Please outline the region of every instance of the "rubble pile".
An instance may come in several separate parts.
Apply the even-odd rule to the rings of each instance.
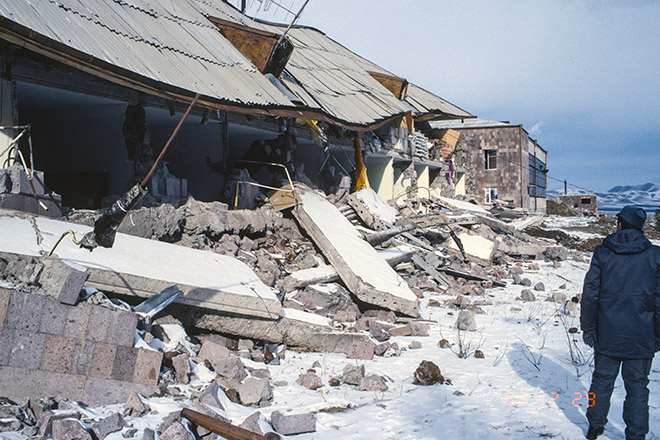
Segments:
[[[423,346],[414,338],[428,336],[433,322],[423,320],[425,307],[441,307],[456,315],[456,329],[473,332],[484,307],[492,304],[491,288],[505,286],[507,282],[527,287],[520,295],[520,302],[550,301],[572,303],[558,292],[545,293],[545,287],[526,275],[539,270],[529,258],[541,258],[558,265],[572,254],[553,242],[526,234],[522,229],[536,222],[524,217],[507,223],[465,202],[443,200],[398,208],[384,204],[370,189],[352,195],[338,207],[318,195],[308,196],[303,188],[306,217],[294,208],[294,213],[274,211],[268,204],[253,210],[229,210],[222,202],[204,203],[192,199],[178,208],[168,205],[130,211],[119,232],[234,258],[246,264],[280,300],[281,312],[260,316],[209,309],[203,301],[189,302],[194,289],[150,309],[138,306],[145,298],[116,291],[100,291],[93,287],[96,271],[56,257],[0,253],[0,315],[3,341],[16,329],[16,313],[40,315],[31,337],[56,338],[65,353],[46,355],[53,342],[40,352],[11,349],[0,353],[0,370],[23,367],[81,382],[78,392],[62,389],[43,395],[23,395],[16,389],[0,403],[0,430],[61,438],[100,438],[120,430],[125,438],[154,438],[154,430],[134,428],[160,411],[153,399],[168,399],[234,428],[232,412],[236,405],[256,409],[240,426],[266,438],[315,431],[315,414],[276,410],[268,417],[258,410],[272,405],[275,387],[289,385],[272,379],[268,366],[277,365],[294,350],[334,351],[363,362],[379,357],[394,357]],[[328,387],[350,387],[360,391],[383,392],[389,388],[387,375],[364,365],[348,366],[325,381],[314,364],[294,381],[307,391]],[[210,438],[219,433],[188,419],[175,409],[154,429],[162,439]],[[343,246],[346,234],[365,247],[365,259],[380,259],[391,272],[396,290],[379,279],[368,279],[369,273]],[[426,361],[411,373],[419,385],[450,384],[435,364]],[[85,405],[123,403],[123,410],[101,419]],[[80,313],[89,315],[76,337],[64,324]],[[95,215],[74,211],[68,219],[91,226]],[[121,391],[106,391],[107,384],[120,385]],[[484,355],[479,349],[464,354]],[[399,337],[410,337],[404,347]],[[353,224],[344,215],[352,212]],[[379,269],[377,276],[390,277]],[[115,341],[120,333],[125,341]]]

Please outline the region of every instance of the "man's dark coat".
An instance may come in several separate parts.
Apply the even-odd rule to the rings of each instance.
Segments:
[[[660,341],[660,248],[651,244],[641,231],[634,229],[624,229],[608,236],[595,250],[588,273],[585,278],[581,303],[581,326],[584,333],[592,333],[596,334],[595,351],[608,356],[632,359],[653,358],[656,340]]]

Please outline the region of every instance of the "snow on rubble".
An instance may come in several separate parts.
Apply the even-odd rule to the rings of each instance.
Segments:
[[[323,267],[329,280],[294,289],[281,297],[283,305],[279,320],[287,319],[337,333],[366,333],[370,339],[355,341],[347,352],[298,348],[285,342],[231,335],[203,329],[227,326],[212,314],[195,313],[185,320],[176,303],[151,320],[137,322],[134,349],[159,351],[163,360],[153,395],[132,393],[118,404],[88,406],[57,394],[23,401],[0,400],[0,438],[23,440],[38,435],[56,438],[64,432],[110,439],[218,439],[222,437],[189,421],[179,412],[186,407],[270,438],[325,439],[475,439],[583,438],[587,425],[584,414],[589,402],[588,390],[593,364],[592,351],[583,344],[579,327],[579,297],[591,254],[571,248],[563,258],[514,256],[497,253],[492,262],[464,263],[457,251],[426,253],[426,261],[450,261],[455,267],[478,278],[445,276],[449,285],[440,286],[434,277],[406,261],[393,266],[410,287],[419,302],[419,317],[402,316],[353,301],[351,293],[304,237],[281,226],[292,227],[290,222],[276,220],[259,233],[194,231],[192,221],[181,239],[190,247],[238,258],[276,291],[286,276],[310,268]],[[40,295],[38,260],[15,258],[2,253],[2,288],[20,287],[30,294]],[[602,239],[611,223],[598,224],[598,219],[545,217],[540,229],[558,231],[578,239]],[[129,299],[86,287],[81,303],[123,312],[131,307]],[[621,412],[625,391],[619,378],[612,399],[610,420],[602,439],[624,439]],[[437,383],[424,385],[418,370],[430,362],[439,367]],[[439,238],[436,226],[431,234],[408,241],[409,250],[432,245]],[[660,406],[660,397],[652,387],[660,380],[660,369],[655,364],[651,373],[650,408]],[[2,229],[19,227],[32,234],[34,229],[5,216]],[[649,438],[658,438],[660,419],[651,411]],[[26,246],[7,239],[8,253]],[[483,224],[474,230],[492,239]],[[132,241],[134,251],[139,255],[140,241]],[[505,287],[494,287],[493,280],[505,283]],[[248,319],[238,326],[255,326]],[[393,246],[379,251],[393,253]]]

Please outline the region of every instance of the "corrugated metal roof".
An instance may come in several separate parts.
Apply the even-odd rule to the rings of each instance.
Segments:
[[[449,129],[472,128],[482,128],[505,127],[518,127],[507,122],[493,121],[477,118],[469,118],[471,119],[442,120],[430,121],[429,123],[432,128],[437,129]]]
[[[231,103],[261,107],[294,105],[261,74],[246,57],[224,38],[215,26],[208,22],[201,12],[197,0],[178,0],[174,2],[150,2],[146,0],[23,0],[3,0],[0,4],[0,16],[48,38],[117,67],[167,85]]]

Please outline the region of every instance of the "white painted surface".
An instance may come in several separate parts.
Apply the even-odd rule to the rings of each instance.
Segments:
[[[361,236],[355,228],[341,213],[337,208],[322,197],[308,190],[298,190],[303,202],[302,207],[312,220],[326,237],[354,274],[367,284],[379,291],[410,301],[416,301],[417,298],[402,278],[391,268],[387,262],[370,244],[363,240]]]
[[[80,248],[73,243],[70,236],[65,237],[54,253],[64,260],[84,266],[161,280],[173,283],[207,288],[220,291],[278,301],[274,290],[265,285],[249,267],[237,259],[207,251],[197,250],[162,242],[118,233],[113,248],[99,247],[92,251]],[[36,222],[42,242],[37,243],[37,234],[29,220],[16,217],[0,217],[0,251],[29,255],[47,254],[66,230],[73,230],[79,240],[91,227],[45,218],[37,218]]]
[[[475,212],[483,214],[491,214],[486,210],[477,205],[467,202],[462,201],[440,196],[441,197],[437,197],[439,200],[449,206],[451,206],[455,209],[458,209]]]
[[[379,197],[373,189],[369,188],[355,192],[355,196],[363,203],[370,213],[378,218],[383,222],[392,225],[396,222],[397,218],[398,212],[395,208],[389,205]]]

